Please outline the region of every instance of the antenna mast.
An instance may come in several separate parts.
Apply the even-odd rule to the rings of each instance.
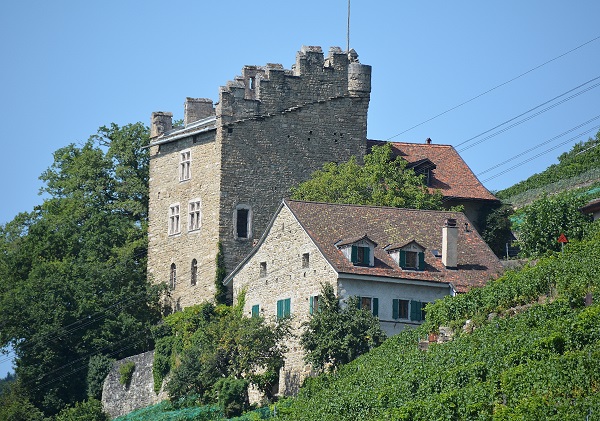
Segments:
[[[347,22],[347,54],[350,50],[350,0],[348,0]]]

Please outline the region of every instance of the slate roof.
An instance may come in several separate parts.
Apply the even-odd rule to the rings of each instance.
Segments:
[[[441,191],[444,197],[449,197],[461,199],[468,199],[494,201],[499,200],[485,188],[458,153],[452,145],[423,144],[400,142],[390,142],[395,156],[400,156],[411,164],[428,159],[437,167],[433,170],[430,185],[430,189]],[[369,151],[372,146],[385,144],[385,141],[373,140],[367,140],[367,147]]]
[[[501,263],[462,213],[443,211],[433,211],[380,207],[294,201],[285,199],[284,203],[291,211],[324,256],[338,273],[379,276],[404,279],[451,283],[457,292],[465,292],[472,287],[484,286],[488,280],[498,276],[502,271]],[[366,235],[379,245],[374,249],[375,267],[354,266],[335,245],[342,239],[361,238]],[[406,244],[414,240],[425,249],[425,271],[405,270],[401,269],[383,248],[389,245]],[[447,218],[456,218],[458,229],[458,268],[448,270],[442,263],[441,258],[433,255],[432,250],[442,250],[442,228]],[[468,223],[469,230],[465,231],[465,223]]]

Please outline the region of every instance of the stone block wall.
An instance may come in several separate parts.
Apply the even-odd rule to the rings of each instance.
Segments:
[[[311,296],[320,295],[321,283],[330,283],[335,286],[336,272],[322,256],[313,242],[303,230],[289,210],[284,206],[273,224],[264,242],[256,252],[233,279],[235,300],[241,290],[246,289],[245,314],[251,318],[252,305],[259,305],[261,316],[274,322],[277,314],[277,301],[290,298],[293,333],[298,336],[302,331],[301,324],[309,319],[309,300]],[[312,373],[312,367],[303,361],[304,353],[297,337],[289,339],[286,344],[289,349],[285,359],[285,365],[280,374],[279,393],[287,395],[295,394],[305,377]],[[302,264],[304,254],[308,254],[308,266]],[[266,274],[261,274],[261,263],[266,263]]]
[[[181,308],[207,301],[211,301],[214,296],[215,257],[217,252],[220,190],[220,164],[218,147],[214,130],[208,132],[151,147],[150,175],[149,230],[148,275],[152,282],[169,282],[171,264],[175,263],[177,271],[177,281],[175,287],[171,292],[170,303],[173,308]],[[189,231],[188,207],[190,200],[201,199],[201,226],[199,230]],[[180,161],[180,151],[189,150],[191,159],[191,179],[186,181],[179,181]],[[176,203],[180,204],[180,234],[169,235],[169,207]],[[197,278],[196,285],[191,285],[191,265],[194,258],[197,262]]]
[[[166,393],[162,391],[157,395],[154,391],[153,387],[154,383],[152,371],[154,352],[150,351],[145,353],[129,357],[114,363],[112,368],[104,381],[102,395],[102,401],[103,409],[113,418],[127,414],[130,412],[155,404],[167,399]],[[122,365],[130,361],[136,363],[129,386],[122,385],[119,380],[120,376],[119,369]]]

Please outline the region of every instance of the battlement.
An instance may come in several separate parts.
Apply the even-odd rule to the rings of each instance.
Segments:
[[[264,66],[245,65],[240,74],[219,89],[219,100],[215,107],[210,99],[200,98],[186,98],[184,120],[186,127],[195,122],[211,116],[216,116],[222,126],[236,121],[279,114],[299,109],[306,105],[331,101],[342,98],[361,98],[369,100],[371,88],[371,66],[361,64],[358,60],[358,55],[353,49],[346,53],[339,47],[331,47],[326,58],[320,46],[303,46],[297,54],[295,63],[291,69],[285,69],[281,64],[269,63]],[[153,114],[151,125],[152,138],[163,135],[167,136],[172,126],[171,113],[158,112]]]
[[[331,47],[328,56],[324,56],[320,46],[303,46],[296,56],[296,61],[291,70],[286,69],[280,64],[268,64],[264,66],[243,66],[242,74],[220,88],[216,112],[217,118],[221,118],[221,123],[228,123],[236,120],[276,114],[288,111],[292,108],[296,109],[306,104],[328,101],[344,97],[360,97],[369,98],[371,87],[371,66],[360,64],[356,53],[353,49],[348,53],[344,52],[338,47]]]

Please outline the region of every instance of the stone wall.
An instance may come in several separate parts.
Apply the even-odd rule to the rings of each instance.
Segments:
[[[153,283],[169,282],[171,263],[176,265],[177,282],[171,292],[170,303],[173,308],[181,308],[213,299],[214,295],[215,258],[217,251],[220,190],[220,163],[218,146],[215,141],[215,130],[152,147],[150,165],[149,236],[148,275]],[[201,200],[201,225],[199,230],[189,231],[188,203],[195,199]],[[169,206],[179,202],[180,210],[180,234],[169,235]],[[191,179],[184,181],[179,181],[180,159],[180,151],[189,150],[191,158]],[[191,265],[194,258],[197,263],[197,276],[196,285],[191,284]]]
[[[104,381],[102,395],[102,401],[103,409],[113,418],[123,415],[141,408],[155,404],[168,398],[163,390],[158,395],[154,392],[153,385],[154,384],[152,371],[154,351],[150,351],[145,353],[129,357],[114,363],[112,368]],[[119,380],[120,376],[119,369],[122,365],[131,361],[135,363],[135,368],[129,386],[127,387],[121,384]]]
[[[245,314],[250,318],[252,306],[259,305],[261,316],[274,322],[277,314],[277,301],[290,298],[293,332],[298,336],[301,332],[301,324],[309,319],[309,298],[320,294],[321,284],[328,282],[335,286],[336,273],[325,259],[288,209],[284,206],[273,224],[265,241],[234,278],[234,299],[242,289],[246,289]],[[286,355],[284,370],[280,373],[279,394],[295,394],[305,377],[311,374],[312,367],[303,362],[304,353],[297,338],[292,338],[286,344],[290,350]],[[261,263],[266,263],[266,274],[261,275]],[[303,265],[303,257],[308,253],[308,266]]]

